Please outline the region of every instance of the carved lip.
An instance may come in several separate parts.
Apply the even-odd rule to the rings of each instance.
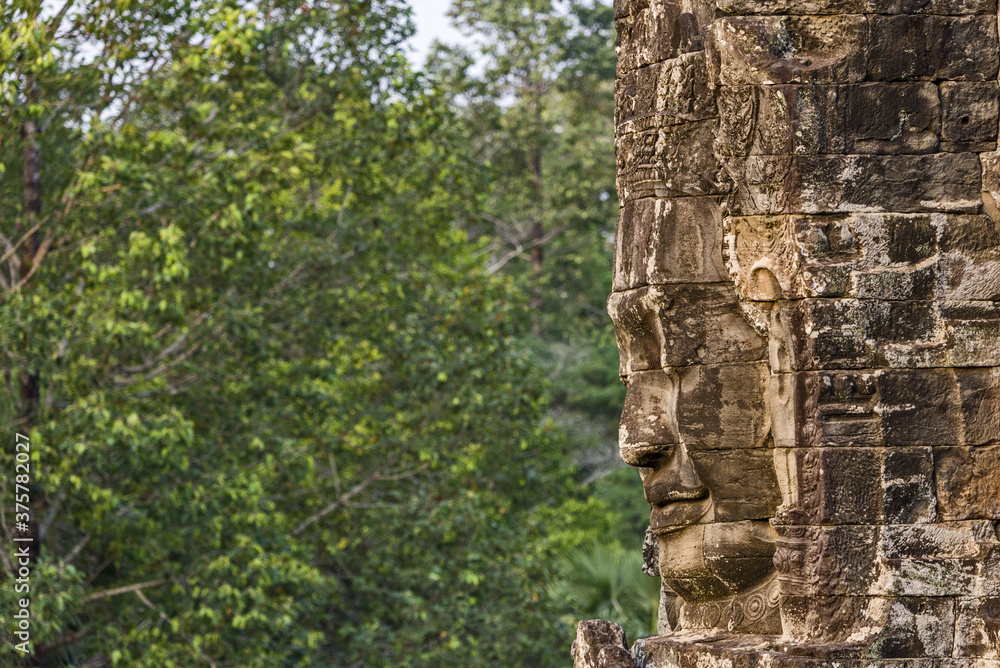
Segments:
[[[711,497],[707,497],[694,501],[678,501],[651,507],[650,528],[655,535],[662,535],[674,532],[691,525],[696,524],[703,520],[713,508]]]

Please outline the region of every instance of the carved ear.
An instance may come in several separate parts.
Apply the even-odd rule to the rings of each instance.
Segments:
[[[980,158],[982,169],[982,188],[983,212],[996,223],[1000,223],[1000,186],[1000,153],[981,154]]]
[[[783,295],[782,289],[775,275],[768,268],[758,267],[752,273],[750,279],[750,288],[754,297],[760,300],[767,301],[776,301],[782,299]]]
[[[771,374],[792,372],[792,358],[790,349],[789,330],[786,326],[784,314],[780,304],[775,304],[772,309],[768,331],[769,363]]]
[[[995,222],[1000,223],[1000,206],[992,193],[982,190],[983,208],[984,213],[988,216]]]

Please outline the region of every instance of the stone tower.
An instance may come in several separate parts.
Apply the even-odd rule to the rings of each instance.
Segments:
[[[630,654],[594,641],[583,626],[573,653],[578,665],[735,666],[780,665],[1000,668],[1000,186],[997,0],[615,0],[619,45],[616,120],[620,212],[610,312],[616,327],[627,394],[619,435],[622,458],[639,469],[651,513],[650,567],[664,579],[659,636],[637,643]]]

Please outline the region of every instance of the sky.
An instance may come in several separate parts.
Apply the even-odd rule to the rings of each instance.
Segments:
[[[460,35],[451,27],[445,14],[451,3],[450,0],[410,0],[410,5],[413,9],[417,33],[410,43],[415,64],[422,65],[425,59],[432,41],[438,39],[444,42],[455,42],[460,41]]]

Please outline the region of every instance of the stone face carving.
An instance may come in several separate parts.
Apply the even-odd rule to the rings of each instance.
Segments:
[[[615,0],[619,56],[616,112],[620,213],[609,313],[615,323],[627,393],[620,431],[621,456],[639,470],[651,514],[646,567],[664,579],[659,636],[638,642],[630,655],[637,666],[884,665],[1000,668],[1000,157],[997,148],[1000,114],[997,0]]]

